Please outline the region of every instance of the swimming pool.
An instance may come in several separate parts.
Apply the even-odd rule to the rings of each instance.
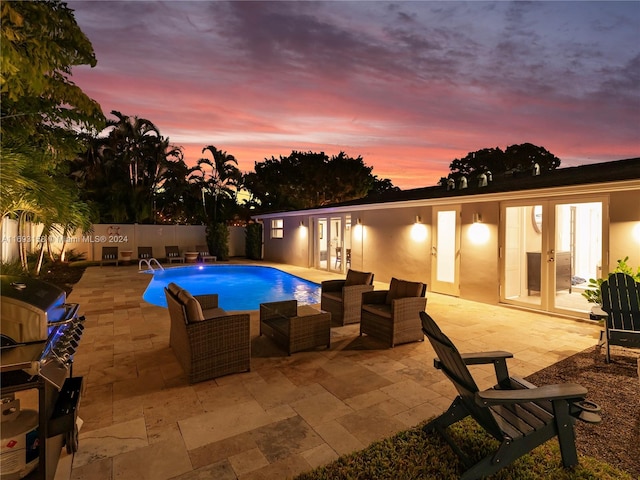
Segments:
[[[163,307],[167,306],[163,288],[170,283],[174,282],[194,295],[214,293],[219,294],[219,306],[226,311],[258,310],[261,303],[284,300],[296,299],[300,305],[316,304],[320,302],[320,285],[287,273],[272,267],[244,265],[216,265],[208,266],[199,265],[171,268],[161,271],[154,271],[152,280],[143,294],[143,299],[149,303]]]

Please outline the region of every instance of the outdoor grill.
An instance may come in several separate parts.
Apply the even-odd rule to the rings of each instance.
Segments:
[[[77,315],[79,305],[66,303],[66,292],[52,284],[34,279],[3,275],[1,282],[1,297],[0,330],[2,349],[2,372],[22,370],[32,375],[38,375],[60,389],[68,375],[72,364],[73,355],[78,347],[84,326],[84,318]]]
[[[78,315],[79,304],[67,304],[65,291],[46,282],[30,278],[2,275],[0,287],[0,363],[3,430],[1,464],[3,480],[6,472],[18,478],[26,476],[47,479],[53,478],[62,446],[66,444],[68,453],[77,452],[77,439],[76,412],[82,385],[82,377],[72,377],[73,356],[78,347],[84,328],[84,317]],[[38,408],[36,426],[32,425],[35,412],[26,410],[21,414],[14,394],[31,389],[38,389]],[[14,437],[5,438],[5,432],[17,432]]]

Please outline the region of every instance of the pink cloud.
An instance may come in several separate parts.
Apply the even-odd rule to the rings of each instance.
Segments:
[[[447,174],[451,161],[478,149],[529,142],[545,147],[563,160],[563,165],[633,157],[640,151],[640,48],[632,41],[640,24],[640,3],[600,4],[415,2],[387,4],[372,2],[345,3],[247,2],[129,2],[114,10],[108,2],[71,1],[79,24],[93,43],[98,60],[96,69],[78,68],[73,80],[108,111],[114,110],[152,120],[172,143],[184,146],[187,163],[194,164],[204,146],[211,144],[237,157],[241,170],[252,170],[254,162],[300,150],[325,151],[329,155],[344,151],[374,167],[373,173],[405,189],[431,185]]]

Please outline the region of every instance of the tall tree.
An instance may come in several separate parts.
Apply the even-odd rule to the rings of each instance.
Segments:
[[[277,159],[273,157],[262,162],[256,162],[254,171],[245,175],[243,184],[252,196],[253,206],[263,211],[276,210],[288,210],[315,207],[365,197],[374,187],[377,178],[371,174],[372,168],[365,165],[361,157],[353,158],[342,152],[330,158],[324,153],[292,151],[289,156]]]
[[[6,1],[1,3],[1,31],[0,48],[2,65],[0,79],[0,139],[3,157],[2,176],[2,214],[15,216],[23,226],[25,220],[37,220],[46,223],[60,218],[86,214],[88,209],[77,208],[78,196],[74,185],[63,181],[67,171],[67,162],[85,147],[78,131],[98,131],[105,123],[100,106],[71,81],[72,67],[80,65],[97,65],[92,46],[77,24],[72,11],[64,3],[57,1],[27,2]],[[21,248],[21,258],[26,269],[25,252]]]
[[[213,159],[205,158],[199,159],[196,166],[191,170],[190,181],[201,189],[203,209],[205,214],[205,220],[211,220],[216,224],[219,218],[226,220],[224,207],[226,200],[232,200],[235,204],[237,189],[243,176],[237,166],[237,161],[234,156],[213,146],[213,144],[203,148],[202,153],[210,152]],[[207,206],[207,197],[212,201],[212,205]]]
[[[181,148],[171,145],[168,138],[163,138],[157,127],[149,120],[125,115],[116,111],[111,112],[117,119],[108,122],[107,134],[94,139],[85,153],[76,159],[72,175],[82,184],[87,200],[98,206],[102,222],[142,223],[151,223],[157,220],[156,215],[157,200],[161,192],[167,199],[166,190],[163,186],[167,179],[167,171],[180,171],[184,164]],[[186,177],[181,178],[186,183]]]
[[[488,172],[492,176],[507,174],[518,174],[524,172],[532,173],[536,164],[540,173],[553,170],[560,166],[561,160],[544,148],[528,143],[508,146],[504,152],[499,147],[482,149],[474,152],[470,152],[463,158],[453,160],[450,165],[450,173],[448,178],[442,177],[439,184],[446,185],[448,180],[457,179],[464,175],[469,179]]]

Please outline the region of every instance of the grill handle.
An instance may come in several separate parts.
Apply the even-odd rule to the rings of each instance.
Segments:
[[[77,312],[79,308],[79,304],[75,303],[71,304],[64,304],[66,310],[65,317],[61,320],[48,322],[48,326],[56,326],[65,324],[69,323],[75,319],[77,315]]]

